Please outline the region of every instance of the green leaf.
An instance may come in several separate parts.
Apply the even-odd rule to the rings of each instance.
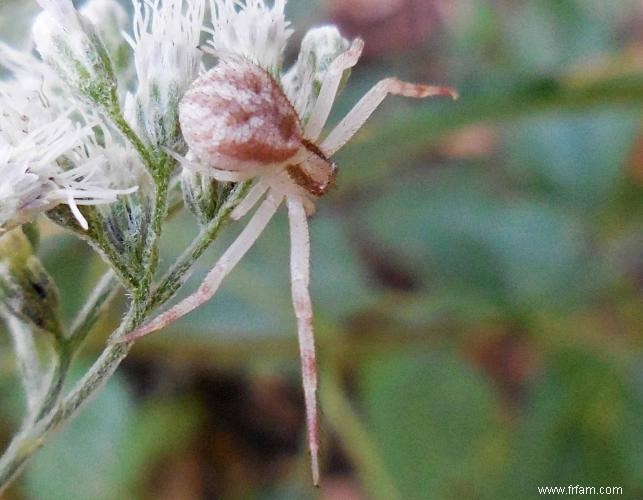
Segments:
[[[491,484],[499,466],[498,447],[502,432],[494,419],[496,401],[488,384],[479,375],[468,368],[458,359],[445,352],[440,352],[430,356],[402,357],[373,361],[363,369],[364,402],[374,438],[404,498],[414,499],[427,498],[475,498],[479,496],[481,481]]]
[[[587,264],[585,243],[587,236],[575,216],[558,207],[546,204],[527,195],[508,200],[491,192],[492,180],[470,169],[455,169],[447,174],[415,179],[390,186],[387,194],[376,199],[366,207],[362,214],[370,231],[377,236],[385,248],[391,248],[434,289],[459,290],[466,294],[487,296],[488,301],[513,307],[573,304],[581,296],[589,279],[582,267]],[[569,289],[569,282],[577,283],[572,294]]]
[[[145,403],[137,408],[128,429],[128,435],[122,444],[122,452],[119,473],[122,483],[133,485],[140,481],[144,472],[164,457],[190,445],[195,433],[200,431],[199,422],[202,416],[200,408],[192,401],[183,398],[175,400],[152,401]]]
[[[89,404],[66,428],[59,432],[35,455],[27,468],[25,477],[27,489],[32,498],[47,500],[113,500],[130,497],[128,490],[129,485],[123,481],[121,464],[126,458],[128,433],[133,414],[132,398],[119,374],[113,376],[94,401]]]
[[[640,366],[630,365],[621,366],[600,354],[562,349],[551,357],[544,374],[538,380],[529,397],[526,414],[522,423],[511,454],[508,478],[501,496],[508,497],[522,496],[527,492],[535,492],[537,486],[578,484],[582,485],[623,486],[627,498],[635,498],[643,489],[641,472],[643,465],[643,436],[640,431],[640,417],[643,411],[643,395],[637,385],[640,374]]]
[[[600,208],[614,193],[615,189],[625,176],[625,164],[637,127],[637,120],[627,114],[611,112],[589,116],[561,117],[531,120],[516,124],[508,129],[506,144],[508,148],[509,168],[522,175],[531,175],[553,187],[566,202],[575,202],[584,208]]]

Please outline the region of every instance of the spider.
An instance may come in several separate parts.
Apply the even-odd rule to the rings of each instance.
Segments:
[[[123,341],[132,341],[168,325],[210,299],[215,293],[224,279],[256,241],[282,202],[286,201],[290,226],[291,251],[290,256],[292,300],[297,323],[313,481],[317,485],[319,478],[318,454],[319,448],[316,392],[317,378],[312,308],[309,292],[310,245],[307,217],[313,214],[316,201],[327,193],[334,184],[337,168],[329,158],[351,139],[388,94],[417,98],[439,95],[457,97],[455,91],[449,88],[406,83],[395,78],[387,78],[376,84],[322,141],[320,135],[327,120],[344,72],[356,64],[363,49],[363,41],[357,38],[347,50],[334,59],[322,80],[318,98],[305,125],[280,85],[267,71],[242,56],[221,56],[217,65],[194,81],[182,99],[179,108],[180,125],[192,159],[177,157],[184,167],[226,182],[241,182],[255,179],[255,183],[246,196],[234,209],[230,216],[235,220],[244,217],[263,199],[245,227],[208,274],[196,292],[125,337]]]

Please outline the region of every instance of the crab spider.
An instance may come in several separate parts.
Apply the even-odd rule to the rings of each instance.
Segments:
[[[233,219],[240,219],[259,204],[254,214],[234,242],[224,253],[199,287],[197,291],[124,338],[131,341],[164,327],[198,307],[213,296],[224,279],[256,241],[282,202],[286,200],[290,227],[291,249],[291,291],[298,332],[306,411],[306,417],[314,483],[319,481],[318,452],[319,445],[316,395],[317,381],[312,309],[309,291],[309,260],[310,248],[307,216],[313,213],[316,200],[326,194],[335,182],[336,166],[328,159],[352,138],[388,94],[417,98],[439,95],[457,97],[456,92],[448,88],[406,83],[394,78],[387,78],[376,84],[321,142],[320,135],[329,115],[344,72],[356,64],[363,50],[363,42],[358,39],[329,65],[307,123],[302,125],[300,115],[275,79],[266,71],[243,57],[224,55],[217,65],[194,82],[180,103],[179,114],[182,131],[195,162],[179,158],[184,166],[223,181],[238,182],[256,179],[255,185],[231,213]]]

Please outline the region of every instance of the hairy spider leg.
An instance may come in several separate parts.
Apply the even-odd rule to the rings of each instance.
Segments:
[[[232,182],[236,183],[248,181],[260,175],[257,170],[243,171],[231,171],[219,169],[208,166],[200,170],[200,172],[219,181],[226,182]]]
[[[182,317],[210,299],[215,293],[224,279],[253,245],[277,210],[283,199],[281,195],[274,196],[271,192],[263,202],[237,238],[220,258],[212,270],[208,274],[195,293],[189,296],[168,310],[162,313],[146,324],[121,339],[117,339],[116,342],[130,342],[160,329]]]
[[[252,169],[240,171],[232,171],[219,169],[193,161],[180,155],[176,152],[168,148],[163,148],[164,152],[177,161],[182,166],[186,169],[192,171],[197,172],[223,182],[243,182],[254,178],[263,173],[263,170],[257,169]]]
[[[430,86],[404,82],[395,78],[387,78],[374,85],[358,102],[329,134],[321,144],[320,148],[326,155],[331,156],[348,142],[389,94],[415,98],[425,98],[431,96],[448,96],[455,99],[459,96],[456,91],[448,87]]]
[[[268,184],[258,181],[250,190],[243,199],[233,210],[230,214],[230,218],[234,220],[238,220],[244,217],[259,201],[269,188]]]
[[[360,39],[356,39],[348,50],[337,56],[329,66],[322,83],[318,97],[310,114],[310,118],[305,127],[304,134],[307,138],[315,142],[319,136],[328,118],[335,98],[345,70],[355,66],[360,57],[364,47],[364,42]]]
[[[310,246],[308,225],[306,213],[302,200],[295,197],[288,197],[287,201],[290,227],[291,249],[291,282],[293,305],[297,322],[303,384],[305,400],[307,428],[313,480],[315,485],[319,485],[319,431],[316,392],[317,388],[317,373],[314,338],[312,304],[309,292],[310,260]]]

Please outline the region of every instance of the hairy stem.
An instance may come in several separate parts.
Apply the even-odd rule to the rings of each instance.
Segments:
[[[156,162],[154,162],[151,152],[145,145],[122,115],[120,109],[115,109],[111,111],[110,116],[114,124],[119,130],[138,152],[149,173],[154,177],[157,175],[158,168]]]
[[[109,269],[101,278],[95,287],[82,309],[81,309],[72,323],[68,340],[70,342],[72,351],[76,351],[78,346],[82,343],[97,321],[102,314],[109,306],[119,290],[118,282],[113,271]]]
[[[13,440],[0,460],[0,494],[18,474],[27,461],[45,442],[50,434],[68,422],[83,405],[106,383],[131,349],[132,343],[109,344],[75,387],[66,397],[60,399],[59,395],[71,360],[87,330],[93,325],[104,304],[114,294],[110,289],[111,278],[105,275],[74,323],[67,346],[71,346],[69,357],[61,357],[40,410],[37,418],[30,422]],[[158,261],[158,254],[148,251],[146,274],[148,292],[143,293],[140,287],[133,295],[130,308],[122,323],[109,337],[116,340],[139,326],[157,306],[169,300],[180,287],[195,261],[215,238],[232,210],[247,191],[249,185],[243,184],[232,191],[213,220],[197,237],[155,289],[150,293],[150,286]],[[165,214],[167,184],[165,188],[157,191],[156,215]],[[160,229],[160,224],[157,230],[151,232],[150,241],[157,246]]]
[[[162,224],[165,219],[167,212],[167,206],[169,187],[169,175],[159,175],[156,180],[156,186],[150,225],[146,237],[145,248],[142,259],[143,267],[145,270],[142,279],[134,293],[135,296],[139,298],[141,303],[148,295],[149,297],[151,284],[158,268],[159,256],[159,242],[162,231]]]
[[[24,322],[10,313],[6,313],[8,331],[10,332],[13,343],[16,358],[27,401],[27,411],[29,415],[33,414],[37,406],[44,380],[44,376],[34,340],[32,329]]]
[[[251,184],[249,181],[236,186],[223,203],[215,216],[203,229],[163,277],[153,292],[150,308],[152,310],[169,300],[180,288],[189,277],[192,266],[216,238],[225,222],[234,208],[247,193]]]
[[[35,421],[38,421],[48,414],[59,400],[72,360],[73,354],[68,344],[61,344],[58,350],[54,368],[51,374],[48,386],[38,410],[35,414]]]

